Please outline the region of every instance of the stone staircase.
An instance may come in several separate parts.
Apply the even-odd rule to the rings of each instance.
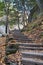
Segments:
[[[33,40],[32,39],[27,37],[27,36],[22,33],[20,32],[22,31],[16,30],[13,31],[13,36],[14,40],[18,41],[17,42],[25,43],[29,42],[28,43],[31,41],[32,43]]]
[[[43,65],[43,44],[31,43],[20,43],[19,46],[19,51],[21,52],[22,56],[21,61],[21,65]]]

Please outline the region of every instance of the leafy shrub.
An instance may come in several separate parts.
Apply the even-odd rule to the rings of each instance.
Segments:
[[[18,44],[12,44],[6,47],[6,53],[7,55],[11,54],[16,53],[19,48]]]

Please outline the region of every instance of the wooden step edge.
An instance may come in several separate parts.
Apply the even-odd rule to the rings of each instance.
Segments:
[[[37,47],[19,47],[19,49],[27,50],[25,49],[30,50],[43,50],[43,48],[37,48],[39,47],[35,48]]]
[[[37,44],[29,43],[24,43],[20,44],[18,43],[19,46],[26,46],[30,47],[28,46],[35,47],[33,46],[38,47],[43,47],[43,44],[39,44],[35,43]]]
[[[23,56],[21,61],[24,62],[28,62],[37,63],[41,64],[39,63],[43,64],[43,60],[38,59],[28,58],[23,58]]]
[[[23,54],[28,55],[32,55],[43,56],[43,53],[31,52],[20,52]]]

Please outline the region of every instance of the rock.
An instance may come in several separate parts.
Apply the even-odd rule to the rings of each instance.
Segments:
[[[0,36],[4,35],[5,36],[6,35],[5,30],[5,25],[1,25],[0,28]],[[9,33],[8,31],[7,35]]]
[[[0,37],[2,37],[2,34],[0,34]]]

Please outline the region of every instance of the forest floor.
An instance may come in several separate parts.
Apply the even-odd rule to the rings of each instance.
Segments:
[[[34,39],[33,43],[43,43],[43,16],[41,17],[39,17],[36,21],[29,23],[26,29],[27,30],[22,33],[27,36],[27,37],[32,39],[33,41]]]
[[[9,42],[9,44],[12,44],[12,43],[14,44],[19,42],[19,43],[22,42],[23,39],[22,38],[26,37],[25,38],[29,38],[30,39],[31,38],[33,41],[31,43],[40,43],[43,44],[43,17],[42,17],[37,20],[35,22],[33,22],[28,25],[28,28],[27,27],[25,31],[23,31],[20,33],[20,32],[17,32],[17,35],[15,33],[13,41],[12,40]],[[3,64],[4,62],[3,59],[5,55],[5,44],[7,43],[5,42],[6,41],[6,37],[0,37],[0,63],[2,63],[2,65],[5,65]],[[9,55],[9,58],[10,60],[19,61],[20,60],[20,56],[22,55],[20,53],[18,53],[18,50],[16,54],[11,54],[11,55]],[[21,36],[20,36],[22,32],[22,35],[25,35],[20,39]],[[18,41],[18,39],[17,40],[18,36],[19,36],[19,38],[21,41]],[[11,37],[13,37],[13,35],[11,35]],[[17,36],[17,39],[16,36]],[[17,35],[19,35],[17,36]],[[32,24],[33,23],[33,24]],[[28,30],[27,30],[28,29]],[[10,36],[9,37],[10,37]],[[16,39],[15,38],[16,38]],[[22,39],[22,40],[21,40]],[[24,41],[23,41],[24,42]]]

